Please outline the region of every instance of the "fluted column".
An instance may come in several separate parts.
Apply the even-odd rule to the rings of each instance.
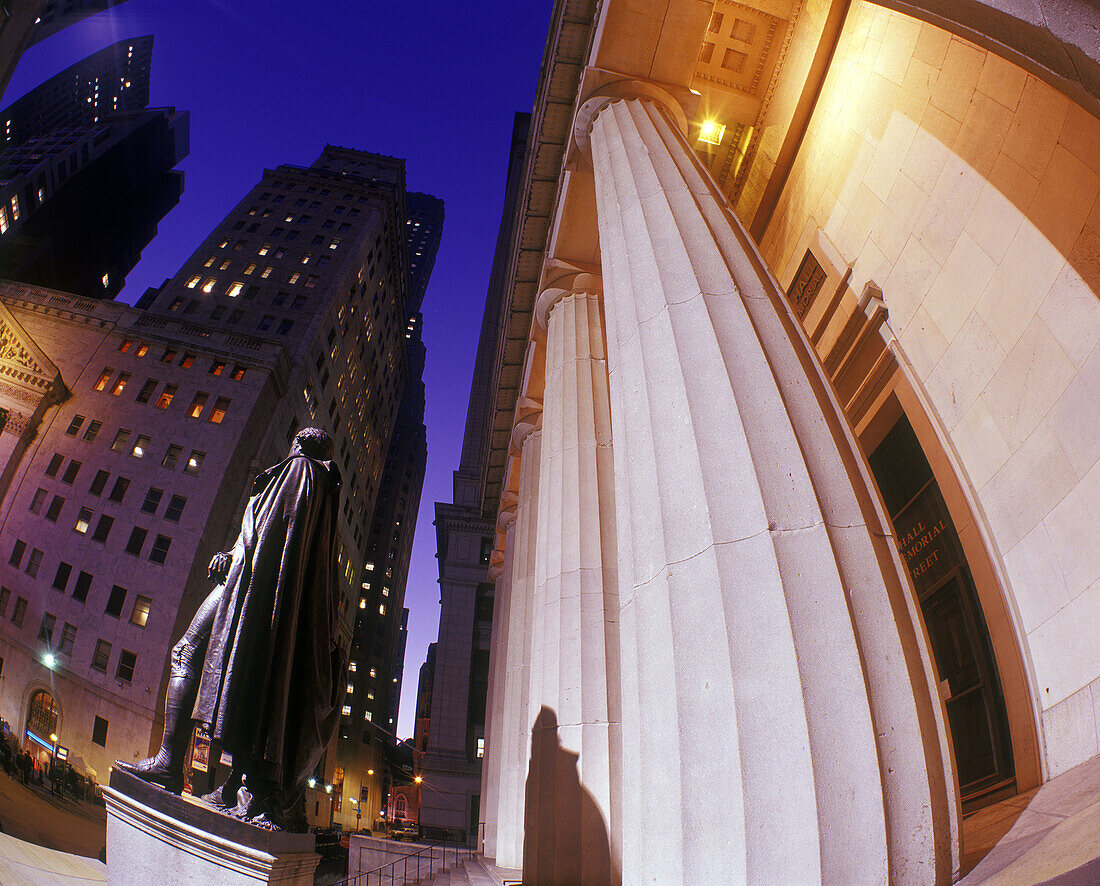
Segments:
[[[525,784],[530,743],[527,714],[530,678],[531,592],[534,571],[539,481],[539,468],[542,433],[539,416],[534,416],[518,426],[513,434],[513,444],[521,454],[518,495],[511,556],[506,560],[505,568],[510,568],[510,602],[506,629],[507,643],[504,661],[504,684],[499,696],[502,706],[497,753],[501,754],[500,781],[497,803],[496,864],[506,868],[521,868],[522,861]]]
[[[618,625],[612,447],[599,277],[579,273],[544,290],[535,306],[536,317],[546,330],[543,431],[534,601],[535,615],[529,720],[532,742],[524,871],[531,884],[617,882],[619,865],[611,834],[618,827],[618,797],[612,793],[620,746],[620,706],[618,694]]]
[[[488,857],[496,858],[499,814],[499,798],[504,759],[498,748],[501,742],[504,715],[503,690],[506,681],[509,611],[511,603],[511,583],[516,511],[514,504],[510,508],[501,510],[497,525],[503,529],[505,539],[502,562],[498,565],[491,562],[489,577],[495,581],[492,630],[490,642],[490,661],[486,703],[487,715],[485,737],[485,750],[482,769],[481,818],[485,825],[483,853]]]
[[[869,479],[836,403],[749,241],[671,119],[654,100],[620,99],[596,103],[590,136],[603,270],[618,523],[623,719],[623,881],[634,883],[928,883],[949,881],[950,800],[945,781],[943,729],[930,693],[928,659],[910,616],[900,564],[884,538],[884,521],[868,490]]]

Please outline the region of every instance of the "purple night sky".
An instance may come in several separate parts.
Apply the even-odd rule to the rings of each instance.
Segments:
[[[171,275],[267,169],[283,163],[309,166],[327,143],[406,158],[408,189],[430,193],[446,201],[446,219],[441,247],[423,307],[426,366],[428,462],[408,582],[409,634],[398,734],[412,736],[418,674],[428,643],[436,640],[439,614],[433,501],[451,499],[451,472],[457,468],[476,344],[501,208],[513,112],[531,110],[552,3],[491,0],[472,5],[446,2],[390,3],[338,0],[130,0],[116,10],[90,18],[28,49],[0,102],[4,107],[50,76],[117,39],[154,34],[150,107],[171,106],[191,113],[191,154],[180,166],[186,173],[184,194],[128,279],[120,299],[130,303]]]

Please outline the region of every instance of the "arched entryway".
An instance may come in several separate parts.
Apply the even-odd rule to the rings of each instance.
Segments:
[[[36,768],[47,768],[52,757],[60,731],[60,711],[52,693],[45,689],[37,689],[32,692],[28,703],[22,738],[22,746],[35,760]]]
[[[897,356],[880,290],[870,283],[858,297],[847,285],[846,266],[822,234],[810,244],[787,295],[829,377],[879,486],[924,624],[944,706],[964,811],[1037,786],[1041,781],[1036,717],[1016,626],[996,564],[963,476],[922,398]]]

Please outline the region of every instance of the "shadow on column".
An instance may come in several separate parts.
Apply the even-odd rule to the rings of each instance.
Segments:
[[[622,874],[612,866],[607,824],[592,795],[581,784],[578,772],[578,755],[561,747],[556,716],[552,709],[543,705],[532,729],[532,754],[526,784],[524,823],[523,869],[525,886],[617,886]]]

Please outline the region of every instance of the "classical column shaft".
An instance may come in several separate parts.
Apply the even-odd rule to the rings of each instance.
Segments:
[[[520,868],[522,863],[525,778],[527,773],[530,738],[527,713],[529,689],[531,617],[530,593],[533,582],[538,501],[541,430],[535,429],[519,442],[521,453],[518,499],[512,550],[503,567],[510,572],[510,601],[506,631],[507,643],[504,664],[504,684],[498,696],[503,707],[496,753],[502,757],[497,805],[496,864],[508,868]]]
[[[539,799],[533,810],[528,792],[528,826],[525,870],[533,883],[610,883],[619,867],[611,836],[618,823],[618,800],[612,793],[612,771],[619,767],[620,717],[618,690],[618,606],[616,572],[613,460],[602,320],[598,292],[553,290],[547,328],[539,520],[534,599],[536,625],[531,675],[532,694],[528,715],[533,740],[532,783]]]
[[[499,814],[499,798],[504,756],[499,750],[503,726],[502,722],[504,714],[503,695],[506,676],[509,612],[511,601],[511,564],[514,546],[515,510],[508,513],[505,526],[504,564],[495,582],[492,631],[490,643],[490,664],[486,706],[487,714],[482,779],[481,817],[485,824],[484,841],[484,855],[496,858]]]
[[[697,883],[714,882],[932,883],[942,874],[947,795],[943,784],[942,737],[928,693],[926,660],[907,616],[900,565],[882,543],[883,528],[832,395],[793,331],[779,322],[772,284],[713,184],[656,103],[619,99],[601,109],[590,131],[604,280],[616,485],[623,680],[623,882]]]

